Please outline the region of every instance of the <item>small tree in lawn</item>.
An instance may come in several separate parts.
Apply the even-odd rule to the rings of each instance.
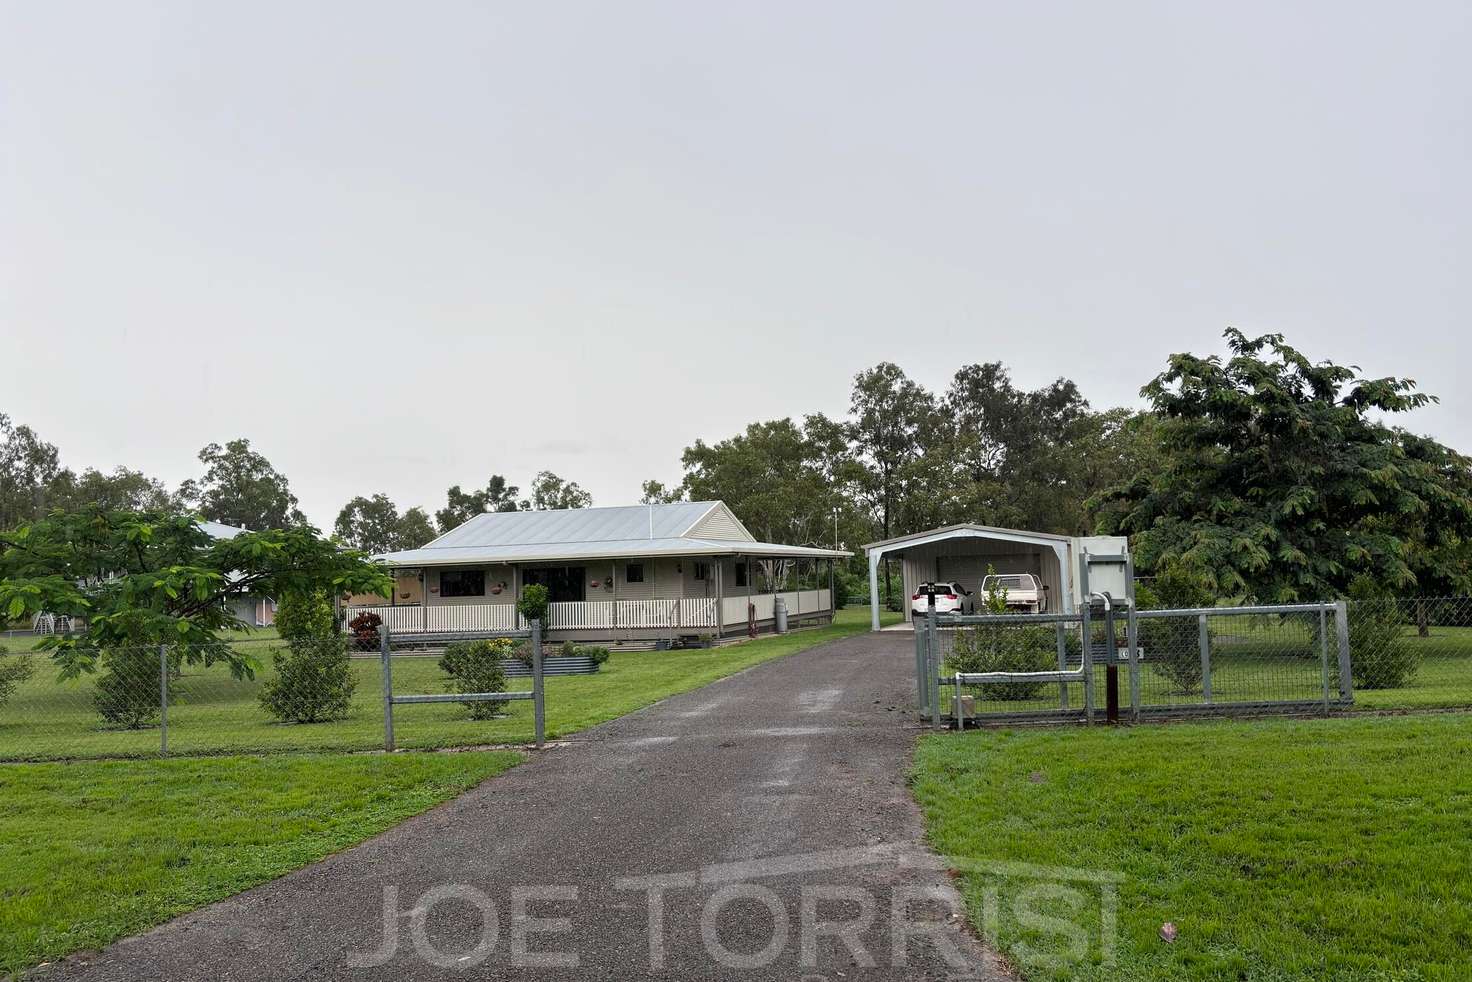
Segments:
[[[141,727],[154,717],[158,699],[158,645],[167,644],[181,665],[225,665],[235,678],[253,678],[257,664],[247,653],[219,640],[219,633],[249,628],[233,614],[226,600],[241,593],[283,597],[294,594],[384,593],[392,587],[387,572],[358,553],[340,549],[307,526],[240,534],[230,539],[212,539],[192,517],[150,512],[91,510],[55,514],[0,536],[0,611],[13,619],[45,611],[86,620],[86,632],[42,641],[63,680],[98,672],[98,710],[108,722]]]
[[[1364,689],[1386,689],[1403,687],[1413,680],[1420,667],[1420,651],[1404,634],[1406,619],[1395,599],[1390,597],[1369,576],[1360,576],[1350,585],[1347,610],[1353,686]]]
[[[1139,622],[1140,643],[1148,654],[1148,663],[1155,672],[1174,682],[1183,693],[1193,693],[1200,688],[1203,675],[1200,653],[1199,625],[1195,617],[1147,618]],[[1165,562],[1149,584],[1140,584],[1136,589],[1136,602],[1139,609],[1181,609],[1215,607],[1216,598],[1204,576],[1181,561],[1171,560]]]
[[[487,639],[473,641],[455,642],[447,646],[444,654],[439,661],[439,666],[450,678],[451,691],[459,693],[497,693],[506,691],[504,660],[514,652],[514,643],[508,639]],[[472,719],[487,720],[502,714],[495,702],[470,701],[463,704],[469,711]]]
[[[276,619],[277,628],[289,648],[272,656],[278,676],[266,683],[260,697],[263,706],[274,716],[283,721],[309,723],[340,718],[348,713],[357,682],[351,670],[346,641],[335,628],[331,598],[322,591],[306,594],[287,594],[281,600]]]

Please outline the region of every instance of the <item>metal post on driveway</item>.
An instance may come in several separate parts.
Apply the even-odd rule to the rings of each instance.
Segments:
[[[161,723],[160,730],[161,734],[160,755],[164,757],[168,756],[168,652],[167,645],[159,644],[160,685],[160,717]]]
[[[382,690],[384,706],[384,729],[385,751],[392,754],[395,750],[395,743],[393,719],[393,697],[390,632],[388,625],[380,624],[380,645]]]
[[[532,619],[531,624],[531,640],[533,668],[533,691],[535,744],[538,749],[543,748],[545,725],[544,686],[543,663],[542,626],[541,619]]]

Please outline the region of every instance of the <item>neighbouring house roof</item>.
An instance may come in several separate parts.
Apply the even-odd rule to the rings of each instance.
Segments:
[[[231,539],[248,531],[247,529],[227,525],[222,523],[201,519],[196,522],[199,528],[214,539]]]
[[[707,501],[563,510],[490,513],[479,515],[418,549],[385,554],[377,557],[392,566],[424,566],[597,559],[646,558],[669,556],[747,555],[780,558],[822,558],[848,556],[847,552],[821,548],[758,542],[722,501]]]

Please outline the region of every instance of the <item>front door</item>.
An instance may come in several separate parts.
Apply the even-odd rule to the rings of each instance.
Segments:
[[[586,567],[538,567],[524,570],[524,584],[529,585],[538,584],[547,587],[550,602],[581,602],[585,600],[586,575]]]

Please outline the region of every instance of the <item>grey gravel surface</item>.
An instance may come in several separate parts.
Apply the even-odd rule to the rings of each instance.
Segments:
[[[45,978],[191,980],[485,978],[856,979],[1005,978],[996,961],[966,932],[948,873],[924,848],[921,818],[904,785],[917,730],[911,710],[912,641],[904,635],[878,633],[826,644],[755,668],[586,732],[458,798],[353,849],[91,955],[75,957],[42,971]],[[646,657],[701,657],[691,652]]]

